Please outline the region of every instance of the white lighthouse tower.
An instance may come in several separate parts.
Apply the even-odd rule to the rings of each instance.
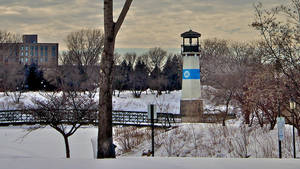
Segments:
[[[183,39],[183,43],[181,49],[183,59],[182,82],[182,93],[180,105],[180,114],[181,112],[183,122],[202,122],[203,106],[203,101],[201,98],[201,87],[200,78],[201,78],[199,62],[200,52],[199,38],[201,34],[191,30],[180,34]]]

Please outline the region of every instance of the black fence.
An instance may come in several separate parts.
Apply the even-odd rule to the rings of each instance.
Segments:
[[[29,110],[0,110],[0,126],[19,125],[32,125],[39,124],[46,125],[51,123],[49,122],[55,120],[59,123],[70,124],[75,123],[79,123],[83,125],[98,125],[98,110],[48,110],[33,109]],[[147,126],[151,125],[150,123],[150,119],[148,119],[148,112],[128,111],[113,111],[112,116],[114,125],[120,125],[143,126]],[[174,126],[178,123],[181,123],[181,115],[177,114],[163,113],[157,113],[157,119],[155,119],[155,126],[168,127]],[[47,113],[47,115],[39,116],[35,114],[41,113],[39,112]],[[77,116],[81,114],[77,112],[85,112],[85,116],[79,117]],[[61,113],[52,113],[59,111]]]

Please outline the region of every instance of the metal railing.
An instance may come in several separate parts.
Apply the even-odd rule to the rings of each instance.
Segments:
[[[68,109],[60,110],[47,110],[33,109],[27,110],[0,110],[0,126],[17,125],[26,125],[45,124],[49,124],[51,120],[56,120],[60,123],[70,124],[74,123],[98,125],[98,110],[92,109],[94,110],[75,110],[71,109],[67,110]],[[149,120],[147,112],[129,111],[112,111],[113,125],[123,125],[142,126],[146,126],[150,125],[150,118]],[[158,113],[155,122],[155,126],[170,127],[176,125],[176,123],[181,123],[181,115],[177,114],[163,113]],[[77,117],[78,113],[80,116],[80,111],[85,111],[85,115],[81,117]],[[42,116],[35,115],[40,112],[49,114]],[[60,112],[58,113],[52,113],[54,112]]]

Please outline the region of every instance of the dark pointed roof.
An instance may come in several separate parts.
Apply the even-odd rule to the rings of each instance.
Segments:
[[[181,37],[186,38],[197,38],[201,36],[201,34],[197,32],[195,32],[191,30],[188,31],[181,34]]]

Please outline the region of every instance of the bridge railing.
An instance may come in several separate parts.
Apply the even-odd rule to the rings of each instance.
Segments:
[[[37,112],[42,111],[45,113],[51,113],[51,111],[60,111],[60,118],[59,122],[66,123],[71,123],[75,120],[82,124],[89,124],[98,125],[98,110],[94,109],[90,110],[75,110],[71,109],[51,110],[47,110],[31,109],[29,110],[0,110],[0,125],[6,125],[39,124],[45,124],[49,123],[49,118],[42,116],[36,116]],[[118,125],[146,125],[144,126],[150,125],[150,118],[149,120],[147,112],[131,111],[112,111],[113,124]],[[181,116],[177,114],[163,113],[158,113],[157,116],[158,117],[155,121],[155,125],[160,126],[169,127],[177,123],[181,123]],[[85,116],[80,118],[80,121],[74,117],[77,114],[72,111],[89,111]]]

